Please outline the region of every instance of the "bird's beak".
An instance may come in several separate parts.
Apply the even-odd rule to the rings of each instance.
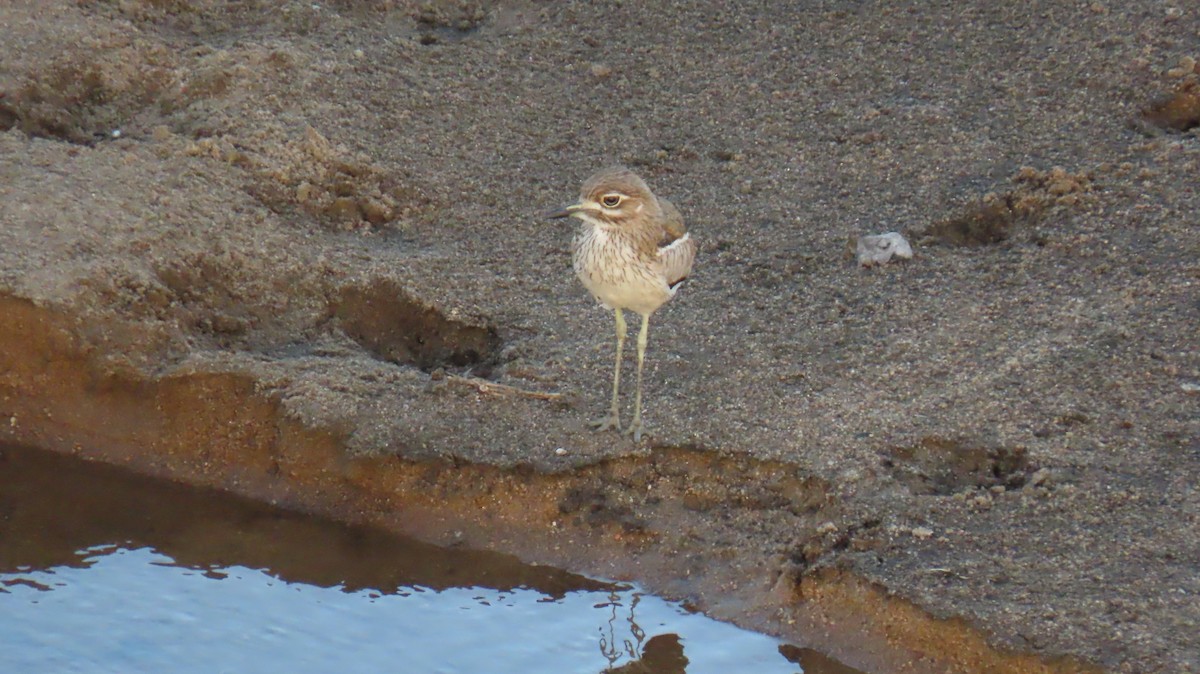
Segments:
[[[551,219],[559,219],[569,217],[573,215],[584,208],[582,204],[573,204],[560,210],[554,211],[546,214],[545,217]]]

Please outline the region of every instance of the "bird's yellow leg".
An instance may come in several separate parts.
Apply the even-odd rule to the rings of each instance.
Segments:
[[[641,402],[644,358],[648,342],[648,332],[650,316],[647,314],[642,316],[642,323],[637,342],[637,377],[633,419],[626,432],[632,435],[635,442],[640,442],[642,429],[641,414],[642,407]]]
[[[616,336],[616,354],[612,390],[611,406],[608,415],[592,423],[597,430],[605,430],[614,429],[620,431],[619,410],[619,393],[620,375],[623,353],[623,347],[626,337],[627,327],[623,316],[622,309],[614,309]]]

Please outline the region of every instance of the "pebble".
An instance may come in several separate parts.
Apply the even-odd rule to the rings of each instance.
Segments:
[[[315,187],[306,181],[298,186],[296,190],[296,197],[297,201],[303,204],[307,203],[314,198],[317,191]]]
[[[568,455],[568,450],[562,447],[559,447],[554,450],[555,455],[561,457]]]
[[[1047,486],[1052,483],[1052,474],[1047,468],[1041,468],[1034,472],[1030,479],[1030,484],[1037,486]]]
[[[362,215],[358,204],[353,198],[347,197],[340,197],[335,199],[325,210],[328,216],[340,222],[355,222],[359,220]]]
[[[383,202],[373,198],[367,197],[359,202],[359,207],[364,217],[373,225],[381,225],[391,221],[394,217],[394,213],[393,209]]]
[[[1195,58],[1190,56],[1184,56],[1179,59],[1178,65],[1166,71],[1167,76],[1174,78],[1182,78],[1196,71],[1197,62]]]
[[[856,251],[858,263],[864,267],[870,267],[887,263],[894,259],[902,259],[907,260],[913,258],[913,252],[910,244],[899,232],[889,232],[881,235],[867,235],[859,237],[856,243]]]
[[[911,536],[920,540],[925,540],[930,538],[934,533],[932,529],[925,527],[915,527],[911,529]]]

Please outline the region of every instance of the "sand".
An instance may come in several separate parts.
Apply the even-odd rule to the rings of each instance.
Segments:
[[[843,569],[938,616],[960,616],[1000,647],[1045,656],[1069,655],[1113,672],[1200,672],[1200,138],[1200,10],[1182,1],[987,3],[628,3],[132,0],[97,3],[17,0],[0,9],[0,297],[63,318],[94,379],[153,382],[193,373],[236,373],[298,424],[335,433],[347,459],[391,456],[556,475],[675,449],[785,467],[822,486],[822,510],[751,527],[788,504],[733,505],[729,482],[701,508],[725,542],[796,580],[825,569]],[[572,225],[540,215],[570,202],[592,170],[620,162],[678,205],[701,248],[692,279],[651,322],[643,444],[586,426],[606,405],[613,347],[610,316],[587,296],[569,271]],[[39,431],[14,411],[39,394],[36,365],[0,361],[2,437],[26,442]],[[914,259],[863,270],[848,253],[858,235],[900,231],[914,243]]]

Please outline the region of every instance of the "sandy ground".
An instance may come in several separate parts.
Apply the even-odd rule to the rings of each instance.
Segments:
[[[0,293],[74,316],[87,351],[104,372],[151,379],[181,372],[242,372],[305,425],[339,430],[350,454],[437,458],[559,473],[656,448],[685,448],[785,462],[830,485],[837,521],[781,538],[778,530],[743,529],[739,544],[775,554],[798,576],[826,566],[849,569],[940,616],[963,616],[1003,646],[1047,655],[1070,654],[1120,672],[1200,672],[1200,139],[1200,9],[1181,1],[986,3],[638,3],[130,0],[90,3],[17,0],[0,6]],[[589,431],[586,421],[604,411],[612,353],[611,321],[570,275],[570,226],[538,215],[569,202],[591,171],[616,162],[632,167],[679,206],[702,247],[692,280],[653,321],[646,386],[647,443]],[[911,235],[917,256],[906,263],[863,270],[845,255],[851,237],[895,229]]]

